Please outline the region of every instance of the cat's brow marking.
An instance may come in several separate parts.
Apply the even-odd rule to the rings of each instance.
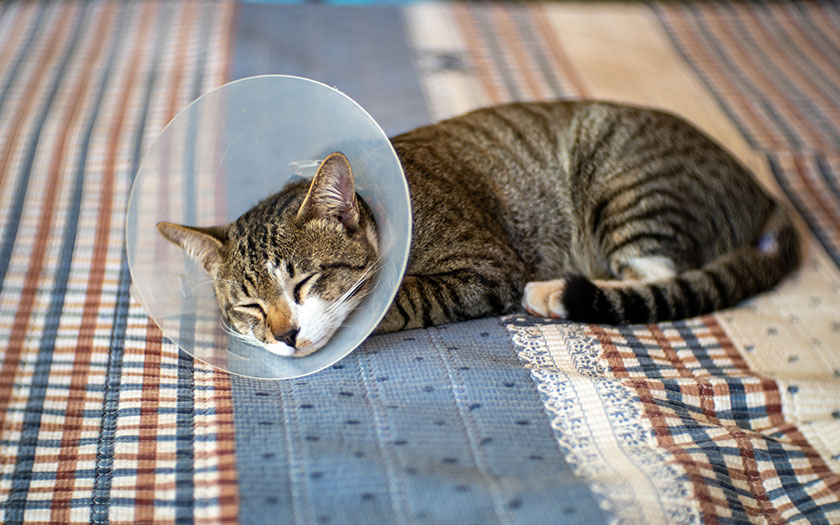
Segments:
[[[292,298],[289,294],[286,284],[291,278],[293,276],[286,277],[283,273],[282,266],[284,265],[277,266],[271,261],[266,261],[266,268],[273,277],[278,288],[282,293],[284,298],[288,303],[292,303]]]
[[[359,271],[367,269],[369,267],[366,265],[355,265],[347,263],[329,263],[331,264],[326,264],[322,267],[329,269],[346,269]]]

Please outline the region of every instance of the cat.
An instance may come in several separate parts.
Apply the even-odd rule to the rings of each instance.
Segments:
[[[534,315],[591,323],[647,323],[691,317],[728,307],[775,285],[798,264],[800,253],[796,229],[787,210],[767,195],[750,173],[721,146],[681,118],[661,110],[597,101],[557,101],[506,104],[482,109],[396,136],[390,140],[403,166],[411,194],[413,229],[408,267],[396,297],[375,333],[386,333],[517,311],[521,308]],[[355,193],[353,169],[344,155],[335,152],[324,159],[310,185],[305,180],[285,187],[228,225],[202,228],[159,223],[159,231],[201,263],[213,279],[224,319],[234,331],[281,355],[305,356],[322,347],[372,285],[379,253],[376,225],[368,206]]]

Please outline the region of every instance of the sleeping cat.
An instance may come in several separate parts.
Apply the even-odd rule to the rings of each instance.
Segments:
[[[799,258],[797,234],[789,216],[730,154],[685,121],[665,112],[604,102],[567,101],[499,105],[414,130],[391,139],[409,182],[413,211],[413,235],[408,267],[395,300],[377,329],[379,333],[416,328],[525,309],[535,315],[593,323],[646,323],[695,316],[735,304],[774,285],[796,266]],[[159,223],[159,231],[201,263],[213,279],[217,298],[227,324],[236,332],[280,355],[304,356],[322,347],[370,287],[378,258],[377,230],[369,208],[355,193],[352,169],[344,155],[335,152],[323,161],[311,183],[293,183],[227,225],[201,228]]]

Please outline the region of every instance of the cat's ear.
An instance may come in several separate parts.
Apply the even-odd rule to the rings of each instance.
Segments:
[[[358,226],[359,218],[359,209],[356,199],[354,179],[349,161],[341,152],[331,153],[319,167],[298,213],[298,217],[332,218],[340,222],[350,229],[354,229]]]
[[[226,239],[228,226],[192,227],[166,222],[159,222],[156,227],[165,238],[184,249],[192,258],[201,264],[208,273],[213,274],[216,268],[221,261],[221,249]]]

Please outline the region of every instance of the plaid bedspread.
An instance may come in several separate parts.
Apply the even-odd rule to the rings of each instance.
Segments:
[[[389,6],[283,5],[266,3],[69,1],[0,3],[0,523],[223,523],[631,523],[840,522],[840,7],[832,2],[762,3],[611,3],[494,4],[416,3]],[[519,99],[592,97],[659,106],[682,114],[722,142],[798,213],[806,251],[803,266],[776,289],[723,312],[678,322],[620,328],[549,321],[519,314],[371,338],[348,358],[318,374],[290,381],[268,382],[228,376],[178,351],[132,298],[124,248],[124,216],[129,190],[142,154],[173,115],[205,91],[238,77],[279,72],[310,77],[340,88],[366,108],[390,135],[483,105]]]

